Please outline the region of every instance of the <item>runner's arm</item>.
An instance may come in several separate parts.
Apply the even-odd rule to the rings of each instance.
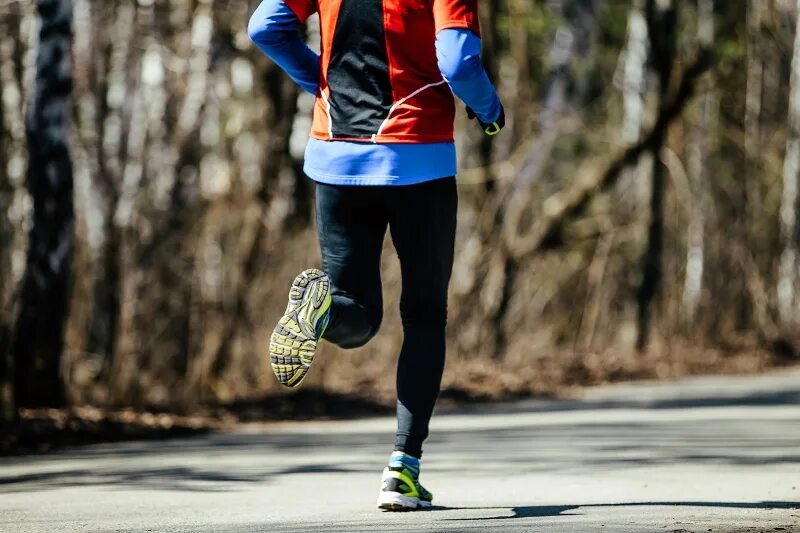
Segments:
[[[490,124],[500,117],[502,105],[495,89],[482,65],[480,57],[481,41],[479,37],[469,29],[459,28],[447,28],[442,30],[437,34],[436,49],[439,67],[442,74],[456,96],[472,109],[479,120],[484,123]]]
[[[283,70],[303,89],[312,94],[317,94],[320,77],[320,56],[309,48],[300,35],[301,21],[299,17],[308,18],[310,8],[297,13],[283,0],[264,0],[256,10],[249,21],[248,30],[249,37],[260,50],[271,59]]]

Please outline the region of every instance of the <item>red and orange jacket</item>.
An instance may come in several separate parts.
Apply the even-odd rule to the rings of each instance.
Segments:
[[[315,106],[311,137],[322,140],[369,141],[380,143],[431,143],[452,141],[455,112],[454,97],[438,66],[435,45],[437,32],[447,28],[464,28],[480,35],[477,0],[283,0],[303,23],[314,13],[319,11],[321,34],[321,60],[320,87]]]

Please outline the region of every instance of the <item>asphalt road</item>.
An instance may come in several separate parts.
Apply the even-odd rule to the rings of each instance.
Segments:
[[[104,445],[0,461],[0,532],[101,531],[240,532],[363,531],[532,531],[721,532],[800,531],[800,374],[796,371],[752,378],[707,378],[676,383],[616,386],[590,390],[578,401],[535,401],[442,414],[436,418],[423,465],[423,481],[435,495],[436,507],[429,511],[399,514],[383,513],[374,508],[381,470],[391,448],[394,421],[387,418],[342,422],[320,422],[249,426],[238,431],[185,440]]]

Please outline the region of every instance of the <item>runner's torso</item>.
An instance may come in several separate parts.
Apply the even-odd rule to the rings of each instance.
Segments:
[[[453,94],[439,71],[435,48],[436,32],[446,27],[465,27],[479,33],[475,6],[477,0],[471,2],[439,0],[287,0],[287,4],[303,21],[316,9],[320,14],[321,40],[321,82],[315,108],[311,136],[315,139],[386,143],[425,143],[452,142],[455,110]]]

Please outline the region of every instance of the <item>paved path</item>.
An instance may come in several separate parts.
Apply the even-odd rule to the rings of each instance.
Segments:
[[[423,468],[423,479],[441,506],[423,513],[384,514],[373,508],[381,469],[388,454],[394,422],[386,418],[346,422],[315,422],[246,427],[239,431],[186,440],[94,446],[48,455],[0,460],[0,532],[111,531],[242,532],[359,531],[526,531],[726,532],[800,531],[800,374],[796,371],[753,378],[707,378],[676,383],[608,387],[590,390],[580,400],[557,402],[541,401],[466,410],[436,417]]]

